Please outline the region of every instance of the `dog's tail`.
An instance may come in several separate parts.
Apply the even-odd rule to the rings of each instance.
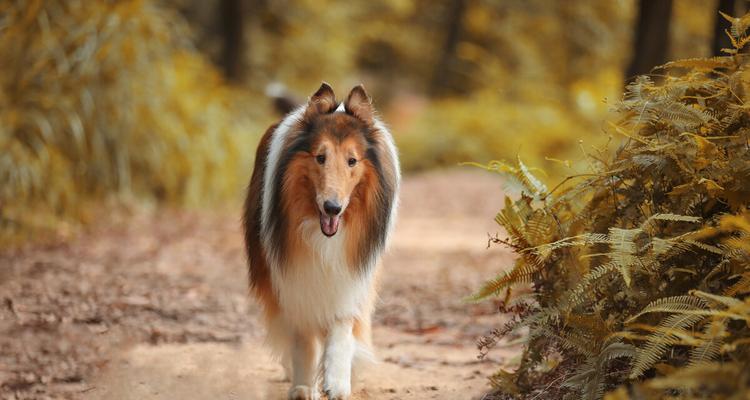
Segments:
[[[272,82],[266,86],[265,91],[266,96],[272,100],[274,110],[280,115],[285,115],[299,107],[302,103],[297,96],[290,92],[284,84],[280,82]]]

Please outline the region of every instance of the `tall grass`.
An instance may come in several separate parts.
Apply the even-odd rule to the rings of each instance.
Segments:
[[[224,198],[240,192],[247,174],[257,130],[244,114],[248,101],[224,85],[216,71],[189,46],[189,31],[180,17],[148,1],[16,0],[0,3],[0,231],[4,238],[51,224],[61,216],[79,215],[90,202],[100,200],[112,193],[121,196],[134,194],[190,204]]]

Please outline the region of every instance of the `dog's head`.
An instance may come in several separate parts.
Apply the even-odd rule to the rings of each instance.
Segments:
[[[334,92],[328,84],[323,83],[310,99],[301,121],[304,131],[304,150],[299,152],[294,163],[297,173],[303,175],[308,186],[310,211],[314,208],[320,221],[320,227],[323,234],[330,237],[336,234],[341,220],[346,218],[348,208],[368,183],[372,181],[377,167],[371,151],[371,144],[368,140],[375,130],[374,111],[369,97],[361,85],[354,87],[341,105],[337,103]]]

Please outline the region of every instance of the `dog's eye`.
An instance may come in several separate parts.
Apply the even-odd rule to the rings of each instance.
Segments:
[[[349,157],[348,162],[349,167],[353,167],[357,162],[358,161],[354,158],[350,158]]]
[[[326,160],[326,156],[324,155],[318,155],[317,157],[316,155],[316,160],[318,163],[319,164],[324,164]]]

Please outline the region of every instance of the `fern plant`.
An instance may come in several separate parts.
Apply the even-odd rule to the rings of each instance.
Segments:
[[[484,167],[511,177],[525,189],[519,200],[507,199],[496,220],[505,230],[509,239],[497,241],[511,247],[519,256],[513,267],[486,283],[471,299],[476,301],[501,295],[505,310],[516,315],[500,333],[527,331],[521,365],[513,372],[506,371],[492,379],[496,398],[701,398],[728,398],[739,393],[750,394],[750,214],[746,209],[750,203],[750,72],[748,56],[741,52],[747,43],[750,15],[732,20],[730,35],[735,46],[723,57],[674,61],[660,67],[665,77],[659,84],[643,76],[630,85],[617,110],[619,118],[610,124],[612,131],[625,139],[612,155],[592,157],[590,173],[566,179],[550,190],[520,161],[510,164],[495,162]],[[515,298],[512,289],[518,285],[533,285],[533,296]],[[560,355],[563,361],[554,368],[542,368],[547,359]]]

